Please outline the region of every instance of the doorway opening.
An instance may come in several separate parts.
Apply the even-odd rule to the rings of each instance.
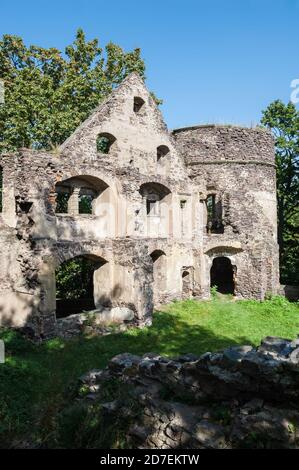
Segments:
[[[55,273],[56,287],[56,318],[62,318],[74,314],[95,309],[94,292],[94,272],[107,262],[101,258],[92,256],[78,256],[64,262],[57,268]]]
[[[217,286],[218,292],[224,294],[230,294],[234,295],[235,293],[234,266],[233,267],[229,258],[225,257],[218,257],[213,260],[213,262],[210,273],[210,283],[211,287]]]

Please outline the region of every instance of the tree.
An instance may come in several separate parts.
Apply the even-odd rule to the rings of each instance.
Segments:
[[[0,78],[4,81],[5,89],[5,104],[0,106],[0,152],[11,151],[21,147],[40,149],[52,149],[61,144],[92,111],[128,74],[134,71],[144,78],[145,66],[140,54],[140,49],[135,49],[130,52],[125,52],[117,45],[110,43],[105,47],[105,51],[99,47],[97,38],[87,42],[84,32],[79,28],[74,43],[65,48],[65,55],[55,48],[46,49],[38,46],[26,46],[20,37],[5,34],[0,42]]]
[[[80,256],[62,263],[56,270],[56,297],[62,299],[69,299],[73,300],[76,299],[93,297],[93,273],[97,266],[95,262],[89,259]]]
[[[278,238],[280,249],[281,279],[282,283],[299,283],[299,172],[299,112],[293,103],[285,104],[278,100],[269,105],[267,109],[263,111],[262,124],[271,129],[275,138],[276,152],[277,178],[278,218],[279,225],[278,232]]]

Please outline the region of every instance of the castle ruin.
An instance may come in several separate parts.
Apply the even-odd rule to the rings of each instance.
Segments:
[[[15,153],[0,156],[1,185],[0,244],[0,321],[2,325],[31,329],[35,337],[46,338],[55,335],[57,322],[56,272],[60,265],[81,256],[94,263],[92,283],[93,309],[120,312],[124,320],[129,318],[138,326],[150,324],[153,307],[177,299],[209,299],[211,286],[216,285],[220,292],[233,294],[240,299],[263,299],[269,293],[277,294],[279,287],[279,267],[277,237],[276,181],[273,138],[266,129],[211,125],[179,129],[169,132],[155,103],[140,77],[133,72],[57,150],[51,152],[22,149]]]

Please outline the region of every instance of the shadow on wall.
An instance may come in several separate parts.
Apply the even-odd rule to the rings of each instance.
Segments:
[[[98,304],[104,307],[112,307],[114,302],[112,301],[119,301],[120,298],[122,293],[123,293],[123,289],[120,284],[116,284],[110,291],[109,294],[103,294],[97,301]]]
[[[26,322],[30,321],[33,316],[32,312],[36,311],[37,305],[36,300],[32,294],[19,292],[15,292],[11,291],[1,296],[0,311],[1,326],[6,327],[23,327]]]

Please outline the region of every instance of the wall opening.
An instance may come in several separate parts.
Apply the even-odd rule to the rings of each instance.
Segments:
[[[154,303],[158,303],[160,299],[159,298],[160,293],[164,291],[166,287],[166,278],[167,274],[166,263],[166,255],[164,251],[158,249],[153,251],[150,255],[153,262],[153,276],[154,280],[153,287],[153,291]]]
[[[145,103],[145,101],[140,97],[134,97],[133,109],[135,113],[139,113],[143,107]]]
[[[167,146],[163,145],[162,145],[158,147],[157,148],[157,162],[159,162],[163,161],[164,157],[166,157],[170,152],[169,148]]]
[[[29,201],[18,201],[19,211],[24,214],[28,214],[32,208],[33,202]]]
[[[98,206],[104,198],[104,193],[109,187],[105,182],[95,177],[87,175],[83,175],[70,178],[56,184],[55,188],[56,198],[56,202],[55,213],[60,214],[68,214],[72,215],[85,214],[96,214]]]
[[[62,263],[55,271],[56,289],[56,317],[61,318],[66,317],[72,314],[88,311],[95,309],[94,290],[94,272],[107,263],[104,259],[87,255],[75,257]]]
[[[144,235],[150,237],[166,237],[170,233],[172,220],[170,220],[171,214],[170,207],[171,209],[172,196],[170,190],[162,184],[154,182],[149,182],[141,185],[140,190],[139,191],[142,197],[142,229]]]
[[[217,200],[216,196],[217,195],[213,194],[208,195],[206,200],[207,216],[207,233],[212,233],[219,234],[224,233],[224,228],[222,220],[222,204],[221,200]]]
[[[93,214],[93,202],[96,198],[98,194],[94,191],[83,188],[80,190],[79,199],[79,214]]]
[[[140,188],[140,192],[145,202],[146,208],[146,212],[147,216],[160,216],[160,204],[164,199],[166,202],[166,196],[171,195],[170,190],[163,185],[158,183],[144,183]]]
[[[70,189],[61,187],[57,187],[56,192],[56,205],[55,212],[58,214],[67,214],[68,212],[68,203],[70,195]]]
[[[187,220],[187,215],[186,211],[187,205],[187,200],[183,199],[181,200],[180,201],[180,206],[181,212],[180,216],[181,230],[181,236],[185,236],[186,232]]]
[[[189,297],[191,289],[191,278],[190,271],[184,270],[183,269],[182,276],[182,291],[183,297]]]
[[[109,154],[113,144],[115,143],[116,139],[112,134],[106,133],[102,133],[97,136],[96,144],[97,152],[105,154]]]
[[[193,268],[191,267],[183,267],[181,275],[182,277],[182,296],[187,299],[191,297],[193,293]]]
[[[210,272],[210,283],[211,287],[217,286],[218,293],[226,294],[235,294],[234,268],[229,258],[225,257],[216,257],[213,262]]]

